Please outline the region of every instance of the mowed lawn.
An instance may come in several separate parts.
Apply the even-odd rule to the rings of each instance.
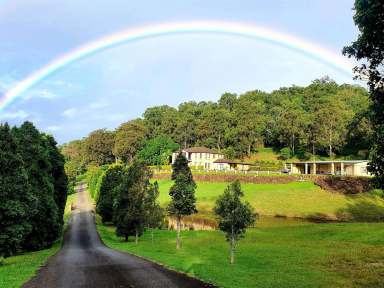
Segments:
[[[345,210],[351,210],[355,207],[363,209],[366,206],[378,207],[384,211],[384,202],[381,198],[370,195],[346,196],[341,194],[328,192],[321,189],[312,182],[294,182],[287,184],[241,184],[246,196],[243,198],[251,203],[251,204],[259,214],[273,216],[277,215],[291,217],[306,217],[314,215],[323,214],[335,219],[337,214]],[[196,198],[198,211],[209,213],[212,209],[218,196],[221,195],[229,183],[197,182]],[[163,207],[170,201],[169,190],[173,182],[170,180],[158,180],[160,192],[159,201]]]
[[[61,240],[55,242],[51,248],[39,251],[23,253],[23,254],[7,258],[4,260],[2,265],[0,265],[0,288],[14,288],[19,287],[28,280],[35,275],[36,271],[47,261],[49,257],[53,255],[60,249],[61,245]],[[73,194],[68,196],[65,212],[65,225],[66,225],[70,215],[71,210],[70,205],[76,200],[77,194]]]
[[[105,244],[112,248],[132,253],[163,264],[172,269],[179,270],[222,287],[246,288],[255,287],[281,288],[336,287],[384,287],[384,223],[344,223],[320,224],[280,220],[280,221],[263,221],[255,228],[248,231],[246,237],[240,241],[237,249],[236,262],[233,266],[228,263],[228,246],[222,233],[218,231],[182,231],[183,247],[178,252],[175,248],[175,231],[159,230],[155,232],[155,241],[152,245],[150,234],[146,231],[137,245],[133,241],[125,242],[115,236],[113,227],[99,224],[98,230]]]

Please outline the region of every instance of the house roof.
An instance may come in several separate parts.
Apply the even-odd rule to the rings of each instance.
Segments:
[[[360,163],[369,162],[368,160],[332,160],[334,161],[331,160],[327,161],[313,161],[291,162],[287,162],[287,164],[314,164],[312,163],[319,164],[326,164],[337,163],[354,164]]]
[[[249,165],[253,165],[249,163],[246,163],[234,160],[224,159],[218,159],[213,162],[215,163],[221,163],[236,164]]]
[[[217,152],[209,148],[205,147],[190,147],[192,148],[183,149],[183,151],[185,151],[189,153],[202,153],[219,154],[223,154],[218,152]]]

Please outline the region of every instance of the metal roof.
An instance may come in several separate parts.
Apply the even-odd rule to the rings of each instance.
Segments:
[[[206,147],[190,147],[192,148],[183,149],[183,151],[190,153],[204,153],[217,154],[221,154],[223,153],[216,152],[216,151]]]

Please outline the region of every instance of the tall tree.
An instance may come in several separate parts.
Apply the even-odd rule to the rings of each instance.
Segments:
[[[116,235],[124,237],[127,242],[129,236],[135,236],[136,243],[138,242],[138,238],[142,233],[145,227],[146,220],[145,201],[148,187],[149,188],[150,184],[149,180],[151,175],[149,169],[143,164],[139,162],[133,162],[131,166],[128,169],[126,175],[123,176],[123,182],[119,187],[114,209],[114,222],[116,225]]]
[[[36,200],[30,192],[30,187],[22,159],[18,153],[17,145],[8,125],[8,124],[0,125],[0,257],[7,257],[16,253],[21,246],[26,237],[33,228],[29,220],[30,215],[36,212],[35,208]]]
[[[161,227],[164,217],[164,212],[157,200],[159,195],[159,189],[157,181],[156,181],[152,184],[151,182],[148,186],[147,193],[145,199],[146,225],[150,230],[151,228],[151,238],[153,244],[154,238],[154,229]]]
[[[125,162],[131,162],[136,154],[142,146],[144,142],[147,132],[144,121],[141,119],[135,119],[122,124],[116,131],[115,140],[113,151],[114,155]]]
[[[225,189],[224,194],[217,199],[214,211],[218,218],[219,222],[219,229],[225,233],[226,239],[230,244],[230,263],[233,264],[235,259],[235,250],[237,241],[244,237],[247,228],[255,222],[255,217],[251,205],[247,202],[243,203],[241,199],[244,195],[239,181],[237,180],[232,183]]]
[[[64,157],[59,150],[57,146],[57,143],[53,137],[49,135],[43,135],[45,142],[45,144],[49,154],[49,159],[51,168],[50,172],[54,189],[54,199],[56,204],[58,208],[60,226],[58,232],[57,236],[58,238],[63,228],[64,220],[64,213],[66,204],[68,189],[68,178],[66,174],[64,166],[65,162]]]
[[[59,208],[55,200],[55,189],[52,177],[52,165],[49,153],[50,152],[47,148],[45,137],[39,133],[32,123],[26,121],[18,128],[12,130],[13,134],[17,140],[19,154],[21,155],[31,188],[31,193],[37,200],[37,205],[36,210],[30,210],[31,216],[30,221],[32,229],[23,243],[23,247],[28,250],[36,250],[48,247],[56,240],[60,233],[61,223]]]
[[[373,140],[374,144],[371,150],[371,159],[368,170],[376,176],[377,182],[379,187],[384,188],[384,39],[383,35],[384,27],[384,6],[382,1],[368,0],[355,0],[355,10],[354,21],[359,30],[359,34],[357,40],[342,50],[344,54],[363,62],[364,63],[354,69],[360,76],[360,77],[368,81],[369,90],[372,103],[372,119],[374,134]]]
[[[115,160],[112,150],[114,142],[114,134],[106,129],[100,129],[92,132],[88,136],[85,141],[85,146],[84,148],[87,161],[89,163],[101,166],[101,165],[113,163]]]
[[[181,228],[181,221],[183,216],[192,214],[197,213],[195,193],[196,185],[193,179],[192,174],[188,166],[188,162],[184,155],[180,153],[177,157],[175,162],[173,166],[173,170],[172,179],[174,179],[174,185],[170,189],[169,195],[171,196],[171,201],[168,207],[168,214],[176,218],[177,227],[177,231],[176,248],[180,250],[181,244],[180,232]]]
[[[120,164],[111,164],[108,168],[101,176],[99,194],[97,198],[96,212],[101,216],[103,224],[104,223],[113,221],[113,206],[117,195],[118,187],[121,184],[124,171],[123,170],[123,166]]]

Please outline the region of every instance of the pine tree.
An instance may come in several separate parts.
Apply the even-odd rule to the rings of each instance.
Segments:
[[[151,238],[153,244],[154,238],[154,229],[161,227],[164,217],[164,212],[157,201],[159,194],[159,189],[157,181],[154,182],[156,183],[150,184],[148,185],[147,194],[145,200],[146,222],[147,227],[152,230],[151,231]]]
[[[102,177],[98,199],[97,200],[96,211],[101,217],[103,223],[110,222],[113,220],[113,205],[115,200],[118,187],[122,183],[123,170],[123,166],[119,164],[113,164],[103,173]]]
[[[60,230],[60,223],[59,208],[55,201],[55,194],[54,185],[51,174],[52,170],[52,166],[50,160],[49,150],[43,137],[31,122],[26,122],[18,128],[14,128],[12,131],[17,140],[18,150],[23,160],[25,169],[27,173],[29,182],[31,186],[31,193],[37,200],[37,204],[36,209],[30,209],[29,212],[31,215],[30,222],[32,226],[32,230],[25,240],[23,246],[26,250],[36,250],[48,247],[52,245],[53,241],[57,239],[58,233]]]
[[[235,255],[236,242],[242,238],[243,238],[247,227],[251,225],[255,222],[255,216],[252,208],[248,202],[243,203],[240,198],[244,196],[244,194],[241,189],[240,182],[237,180],[232,183],[225,189],[224,194],[217,199],[214,211],[218,217],[219,223],[219,229],[226,233],[226,239],[230,244],[230,263],[233,264]]]
[[[192,173],[188,165],[188,161],[186,157],[180,152],[176,158],[174,163],[172,165],[172,169],[173,169],[171,178],[172,180],[176,180],[176,179],[179,174],[183,174],[186,175],[186,176],[191,183],[193,182],[194,184]]]
[[[23,162],[17,150],[17,145],[12,135],[8,124],[0,125],[0,257],[7,257],[16,253],[21,246],[26,236],[31,231],[32,227],[29,221],[29,215],[35,204],[35,198],[31,195],[27,175],[25,171]]]
[[[175,162],[173,166],[173,171],[172,178],[175,182],[171,188],[169,194],[171,197],[171,202],[168,207],[168,214],[176,218],[177,225],[177,229],[176,248],[180,250],[181,244],[180,234],[181,226],[181,221],[183,216],[192,214],[197,213],[196,204],[195,192],[196,186],[190,168],[189,168],[187,159],[180,153],[177,157]]]

